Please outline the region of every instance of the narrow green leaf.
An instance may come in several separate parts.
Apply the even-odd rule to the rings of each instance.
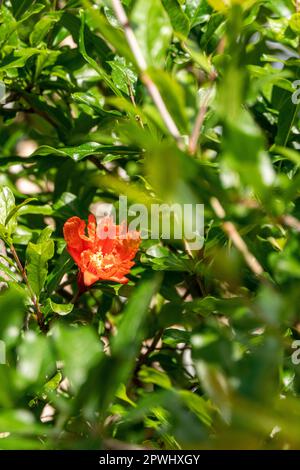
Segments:
[[[35,24],[33,29],[30,35],[30,43],[32,46],[36,46],[40,44],[51,29],[55,23],[57,23],[60,19],[63,11],[59,12],[55,11],[57,12],[53,12],[46,14],[44,14],[39,21]]]
[[[78,146],[70,147],[66,147],[56,148],[49,146],[44,145],[38,148],[31,156],[39,156],[56,155],[62,157],[68,157],[76,162],[80,161],[89,156],[94,155],[101,155],[114,154],[118,155],[127,154],[136,154],[137,150],[124,146],[102,145],[96,142],[88,142]]]
[[[60,256],[56,261],[54,268],[48,276],[46,286],[48,294],[49,295],[57,288],[61,280],[65,273],[68,273],[71,269],[74,263],[72,259],[68,253],[65,249]]]
[[[122,321],[119,328],[118,333],[114,339],[112,346],[112,350],[114,354],[118,353],[123,354],[123,351],[127,350],[127,361],[131,361],[138,346],[143,336],[143,327],[150,303],[153,296],[157,291],[160,285],[162,279],[161,274],[157,273],[157,275],[146,278],[142,281],[136,289],[134,296],[131,297],[125,310],[122,317]]]
[[[4,187],[0,187],[0,224],[5,225],[6,225],[6,222],[7,218],[10,213],[15,207],[15,199],[13,194],[10,188],[5,186]]]
[[[12,219],[7,220],[8,217],[11,211],[13,211],[15,207],[15,199],[13,193],[9,187],[3,186],[5,187],[0,187],[0,236],[9,239],[12,233],[16,227],[16,221]]]
[[[5,264],[0,261],[0,273],[3,272],[8,276],[14,281],[16,282],[20,282],[20,280],[17,275],[16,273],[12,272],[10,268],[5,265]]]
[[[284,103],[280,110],[278,121],[278,129],[277,134],[275,139],[276,145],[281,146],[286,146],[288,142],[292,128],[295,122],[297,117],[300,110],[300,103],[294,104],[292,100],[292,94],[286,91],[286,97]]]
[[[23,202],[17,206],[16,206],[11,210],[7,216],[5,221],[5,225],[7,225],[12,218],[19,212],[21,208],[33,201],[37,200],[37,198],[28,198]]]

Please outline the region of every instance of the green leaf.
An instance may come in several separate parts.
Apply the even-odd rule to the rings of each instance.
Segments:
[[[19,282],[19,278],[16,273],[15,273],[7,266],[4,263],[0,262],[0,273],[3,272],[11,279],[16,282]]]
[[[35,0],[12,0],[11,4],[12,6],[13,15],[18,19],[21,16],[25,14],[26,16],[26,11],[27,11],[34,6],[35,2],[36,4]]]
[[[53,231],[52,227],[47,226],[41,231],[39,236],[37,240],[37,244],[49,241],[53,232]]]
[[[147,262],[152,265],[152,269],[159,271],[163,270],[168,271],[191,272],[193,272],[194,265],[194,261],[187,256],[173,253],[169,252],[167,256],[162,256],[157,258],[153,257],[148,258],[143,256],[142,258],[143,262]]]
[[[191,26],[194,27],[200,24],[207,22],[207,21],[210,17],[209,12],[210,14],[210,9],[209,5],[205,2],[204,2],[197,0],[186,0],[186,4],[185,13],[191,22]]]
[[[203,397],[200,396],[187,390],[182,390],[178,392],[182,400],[183,400],[193,413],[197,415],[201,421],[205,423],[207,426],[211,426],[212,422],[212,418],[210,414],[211,410],[210,407]]]
[[[59,360],[63,362],[63,370],[65,374],[71,382],[71,385],[74,390],[78,390],[82,384],[86,381],[89,371],[99,360],[102,356],[102,349],[100,340],[97,337],[94,330],[88,326],[83,326],[79,328],[73,327],[68,327],[61,324],[56,326],[53,332],[55,346]]]
[[[24,67],[28,59],[35,55],[40,54],[45,54],[48,52],[46,50],[42,51],[38,49],[34,48],[30,48],[24,49],[26,48],[22,49],[18,49],[12,52],[8,55],[1,61],[0,62],[0,72],[7,72],[7,70],[15,68],[19,68]]]
[[[172,386],[171,382],[167,374],[166,373],[153,368],[152,367],[142,366],[141,370],[139,372],[139,377],[141,381],[148,384],[152,384],[160,386],[162,388],[166,389],[170,389]]]
[[[35,24],[33,29],[30,35],[30,43],[32,46],[36,46],[40,44],[51,29],[55,23],[57,23],[60,19],[62,14],[62,10],[61,12],[53,12],[46,14],[44,14],[42,18]]]
[[[9,239],[16,226],[16,221],[10,218],[9,219],[9,214],[14,210],[15,206],[15,199],[13,193],[9,187],[3,186],[5,187],[0,187],[0,237],[2,232],[4,238],[8,237]]]
[[[15,47],[19,44],[19,39],[17,33],[17,24],[15,20],[12,15],[11,11],[2,4],[1,3],[0,16],[0,44],[1,46],[7,42]]]
[[[71,269],[74,263],[72,259],[68,253],[65,249],[60,256],[56,261],[54,268],[49,274],[47,278],[46,288],[49,295],[57,288],[61,280],[65,273],[68,273]]]
[[[7,225],[12,218],[19,212],[21,208],[28,204],[30,202],[37,200],[36,198],[28,198],[23,202],[17,206],[16,206],[11,210],[7,216],[5,221],[5,225]]]
[[[136,349],[143,335],[142,329],[152,297],[158,289],[162,279],[161,275],[157,273],[155,276],[149,276],[143,280],[137,288],[134,296],[132,296],[122,316],[122,321],[119,328],[118,333],[113,342],[112,349],[114,353],[122,353],[122,351],[127,350],[127,359],[129,360],[133,357],[133,353]]]
[[[270,150],[275,153],[277,153],[281,155],[295,164],[295,165],[300,166],[300,154],[296,150],[288,148],[275,145],[270,149]]]
[[[165,330],[163,337],[163,341],[164,343],[169,345],[175,347],[180,343],[189,344],[190,342],[190,332],[178,329],[173,328],[169,328]]]
[[[44,433],[44,427],[40,424],[35,421],[34,415],[25,409],[16,409],[14,410],[1,410],[0,415],[0,429],[6,432],[14,433],[24,435],[29,435],[35,433]]]
[[[51,311],[61,316],[63,316],[67,315],[71,313],[74,307],[74,305],[69,303],[67,304],[58,304],[56,303],[52,300],[51,299],[47,299],[47,306],[50,310]]]
[[[280,110],[278,120],[278,129],[277,134],[275,139],[276,145],[281,146],[286,146],[288,142],[291,132],[300,110],[300,103],[294,104],[292,100],[292,93],[282,92],[284,95],[284,102]]]
[[[108,61],[108,63],[112,69],[112,78],[116,87],[124,93],[129,96],[130,94],[130,89],[132,90],[137,81],[137,76],[126,64],[124,59],[116,57],[114,61]]]
[[[148,64],[158,67],[162,65],[165,61],[166,54],[171,41],[172,29],[167,15],[160,1],[161,0],[153,0],[150,2],[146,0],[137,0],[131,13],[131,20],[139,45]]]
[[[51,206],[49,205],[24,205],[20,208],[19,213],[21,215],[33,214],[49,216],[52,215],[53,210]]]
[[[190,28],[190,23],[188,18],[182,9],[178,1],[179,0],[162,0],[162,3],[171,21],[171,23],[175,32],[180,34],[185,37],[188,35]]]
[[[226,127],[223,140],[224,151],[223,158],[224,165],[223,170],[224,174],[223,179],[223,183],[225,187],[235,186],[239,184],[239,177],[245,185],[254,188],[262,196],[267,193],[267,188],[273,185],[275,178],[275,173],[270,161],[269,157],[264,150],[264,139],[259,128],[248,113],[242,112],[235,123],[231,122]]]
[[[107,117],[120,116],[121,114],[117,111],[105,109],[101,105],[99,101],[99,97],[95,94],[84,92],[76,92],[72,94],[72,98],[73,98],[75,102],[86,105],[90,108],[95,111],[96,115],[102,116],[103,117]]]
[[[6,346],[7,351],[17,343],[26,311],[25,302],[27,300],[24,290],[19,286],[20,281],[16,282],[17,283],[11,282],[8,288],[0,292],[0,335],[1,341],[4,341]]]
[[[6,438],[2,440],[1,445],[1,449],[4,450],[8,450],[12,451],[16,449],[29,450],[45,450],[45,444],[41,442],[38,442],[37,438],[35,436],[34,438],[18,437],[14,434],[14,435],[7,436]]]
[[[37,14],[46,7],[42,3],[28,2],[30,4],[22,14],[23,15],[19,18],[18,19],[18,24],[24,22],[33,15]],[[23,8],[27,1],[23,1]],[[17,1],[19,0],[16,1],[11,3],[21,3]]]
[[[52,375],[56,368],[55,359],[53,355],[53,351],[51,345],[45,336],[39,335],[33,331],[27,331],[24,335],[22,342],[18,348],[18,354],[19,358],[17,366],[17,370],[24,384],[34,384],[35,387],[40,387],[45,383],[45,376]]]
[[[82,5],[83,5],[90,24],[95,30],[99,32],[104,39],[115,48],[115,50],[127,60],[130,62],[134,63],[134,58],[132,53],[126,42],[123,32],[117,29],[110,24],[103,14],[102,14],[90,4],[89,0],[82,0]]]
[[[117,146],[100,145],[95,142],[88,142],[78,146],[57,148],[52,147],[44,145],[38,148],[31,156],[40,156],[55,155],[63,157],[68,157],[76,162],[80,161],[89,156],[96,155],[104,155],[108,153],[118,154],[130,153],[131,151],[124,146]]]
[[[8,216],[10,213],[15,207],[15,199],[13,194],[10,188],[5,186],[0,188],[0,224],[2,225],[6,225],[6,221]]]
[[[48,262],[54,255],[54,244],[53,240],[49,240],[39,243],[35,244],[31,242],[28,244],[26,252],[26,268],[28,280],[31,287],[36,296],[39,297],[40,294],[44,286],[47,277],[48,269]]]
[[[47,381],[43,387],[43,391],[46,393],[49,393],[56,390],[58,387],[63,378],[61,373],[59,372],[58,372],[48,381]]]
[[[289,24],[292,30],[297,33],[299,34],[300,32],[300,12],[293,14],[289,21]]]

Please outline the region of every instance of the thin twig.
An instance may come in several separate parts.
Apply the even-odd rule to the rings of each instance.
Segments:
[[[151,353],[154,352],[164,332],[164,329],[160,329],[154,337],[150,345],[147,349],[147,351],[143,354],[141,354],[139,358],[135,368],[134,375],[136,375],[140,369],[143,364],[144,364]]]
[[[64,298],[69,302],[67,303],[71,303],[72,298],[73,300],[73,295],[68,292],[64,289],[59,286],[57,290],[57,294],[58,293]]]
[[[97,156],[90,156],[89,155],[88,160],[92,163],[100,170],[108,171],[102,163],[98,158]]]
[[[77,301],[81,295],[81,293],[78,289],[74,294],[71,300],[70,299],[70,303],[75,305]]]
[[[247,264],[252,271],[257,277],[261,277],[264,272],[263,268],[255,257],[249,250],[245,242],[240,235],[237,230],[233,223],[229,221],[225,221],[221,224],[224,231],[235,246],[242,254]],[[224,209],[220,202],[217,198],[213,197],[210,202],[212,207],[218,218],[223,219],[227,216]]]
[[[193,130],[189,140],[189,153],[193,156],[196,152],[197,148],[197,144],[200,137],[201,131],[202,126],[204,121],[207,110],[208,104],[211,94],[211,89],[209,89],[203,101],[202,105],[201,105],[197,116]]]
[[[147,72],[147,64],[136,38],[136,37],[131,27],[126,13],[120,1],[121,0],[112,0],[112,5],[119,23],[123,27],[126,38],[134,57],[138,68],[140,72],[140,77],[147,89],[155,104],[158,109],[165,124],[170,133],[180,146],[182,145],[182,138],[180,133],[164,102],[160,93],[157,87]]]
[[[280,223],[293,229],[297,231],[298,232],[300,232],[300,221],[293,216],[288,214],[289,215],[282,215],[279,219]]]
[[[127,86],[130,98],[131,101],[134,107],[136,108],[136,103],[133,90],[132,86],[129,79],[128,78],[127,76],[128,81],[127,84]]]
[[[134,108],[138,108],[137,107],[136,103],[132,86],[129,79],[128,78],[127,86],[130,98],[131,101],[134,107]],[[144,128],[144,125],[142,120],[139,114],[135,114],[137,115],[135,117],[139,124],[140,124],[141,128]]]
[[[11,252],[16,263],[20,273],[27,287],[31,297],[33,304],[34,304],[37,316],[37,320],[41,331],[46,332],[47,328],[44,321],[44,317],[40,309],[40,308],[37,297],[35,295],[29,282],[26,271],[22,264],[20,260],[13,244],[11,244],[10,247]]]

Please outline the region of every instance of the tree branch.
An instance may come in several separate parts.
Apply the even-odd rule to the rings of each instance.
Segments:
[[[262,276],[264,272],[263,268],[255,257],[249,250],[246,244],[238,232],[236,228],[232,222],[228,221],[224,221],[222,224],[223,231],[224,231],[235,246],[241,253],[244,257],[245,261],[254,274],[258,277]],[[224,209],[220,202],[217,198],[213,197],[210,202],[212,207],[218,218],[223,219],[227,216]]]
[[[202,105],[201,105],[197,116],[193,130],[189,140],[189,152],[192,156],[196,153],[198,141],[200,137],[201,131],[202,126],[204,121],[207,110],[208,104],[211,94],[211,89],[209,89],[203,101]]]
[[[27,273],[20,260],[13,244],[11,244],[10,247],[11,252],[19,270],[20,274],[21,274],[30,294],[33,303],[36,311],[38,324],[42,332],[47,332],[47,328],[44,321],[44,317],[40,309],[39,305],[38,300],[33,291],[28,280]]]
[[[280,223],[295,230],[300,233],[300,221],[291,215],[282,215],[279,219]]]

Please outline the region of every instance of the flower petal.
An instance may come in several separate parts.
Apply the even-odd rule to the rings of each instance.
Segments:
[[[81,251],[83,247],[83,242],[82,238],[81,233],[84,233],[86,223],[78,217],[75,216],[67,220],[64,225],[63,230],[65,240],[68,246],[74,248],[78,251]]]
[[[110,278],[110,280],[121,284],[127,284],[129,280],[125,277],[124,276],[120,278],[118,277],[114,277]]]
[[[84,271],[83,276],[83,278],[85,286],[89,287],[90,286],[99,280],[99,277],[95,274],[88,271]]]
[[[88,218],[87,231],[88,229],[88,235],[91,241],[95,242],[96,240],[96,235],[97,225],[95,216],[92,214],[90,214]]]

